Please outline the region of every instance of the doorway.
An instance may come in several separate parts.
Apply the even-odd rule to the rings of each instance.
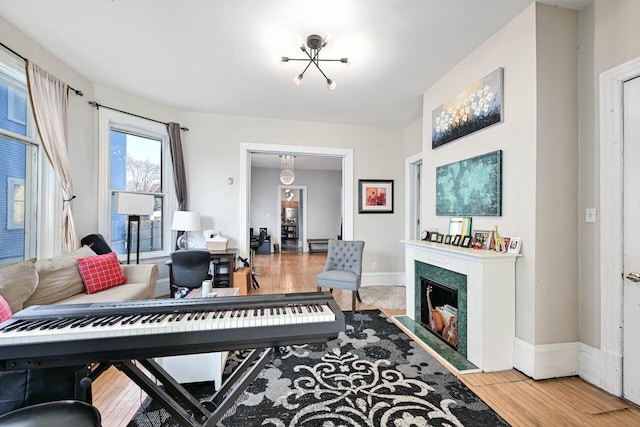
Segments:
[[[284,252],[301,252],[306,248],[307,230],[307,186],[278,186],[278,198],[277,211],[280,216],[280,249]]]
[[[250,143],[240,143],[239,183],[239,200],[240,204],[239,217],[238,247],[245,257],[249,251],[250,206],[251,196],[251,153],[286,154],[339,158],[342,163],[341,175],[342,174],[341,198],[342,216],[342,235],[345,240],[353,240],[354,190],[353,165],[353,150],[336,148]]]
[[[629,192],[638,192],[636,185],[638,178],[630,174],[636,169],[634,161],[640,157],[636,142],[638,133],[637,124],[630,123],[626,114],[634,114],[640,102],[637,82],[632,81],[640,76],[640,57],[600,74],[600,83],[600,210],[600,297],[601,301],[600,386],[612,394],[623,397],[640,405],[639,378],[640,339],[633,329],[640,318],[638,284],[627,278],[630,273],[639,271],[640,267],[632,255],[639,252],[632,245],[633,239],[637,240],[637,231],[632,231],[634,221],[624,221],[626,210],[632,210],[637,201]],[[626,138],[636,138],[635,142]]]
[[[405,197],[406,202],[405,229],[405,238],[408,240],[419,240],[421,237],[421,193],[422,183],[421,179],[422,171],[422,152],[406,159],[405,164],[405,182],[407,183]]]

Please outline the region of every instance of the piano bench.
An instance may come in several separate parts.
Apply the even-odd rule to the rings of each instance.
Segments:
[[[72,400],[48,402],[25,407],[0,415],[0,426],[7,427],[39,427],[43,426],[52,427],[101,427],[101,417],[99,411],[93,406],[84,402]]]

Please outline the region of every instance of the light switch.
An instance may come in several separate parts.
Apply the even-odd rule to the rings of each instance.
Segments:
[[[595,223],[596,221],[596,217],[597,213],[596,208],[586,208],[585,215],[585,222],[588,223]]]

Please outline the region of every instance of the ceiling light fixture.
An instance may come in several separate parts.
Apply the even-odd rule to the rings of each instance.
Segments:
[[[320,59],[319,56],[320,51],[327,45],[327,39],[318,35],[312,34],[307,37],[306,41],[306,45],[301,43],[299,47],[307,56],[309,58],[298,58],[282,57],[282,62],[297,61],[308,61],[308,63],[302,72],[294,78],[294,84],[298,86],[302,84],[302,80],[307,70],[313,63],[326,80],[328,89],[333,91],[336,87],[335,81],[327,77],[318,64],[321,62],[335,62],[348,63],[348,58],[332,59]]]
[[[295,178],[294,173],[294,155],[280,155],[281,162],[281,166],[280,181],[285,185],[291,185],[294,181]]]

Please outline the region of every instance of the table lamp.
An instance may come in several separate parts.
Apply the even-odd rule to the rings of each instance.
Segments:
[[[136,258],[136,264],[139,264],[140,240],[140,215],[153,215],[154,200],[154,196],[150,194],[144,194],[121,192],[115,192],[115,213],[128,215],[127,236],[127,264],[130,264],[132,223],[137,222],[137,235]]]
[[[177,240],[177,246],[181,249],[188,249],[195,245],[195,239],[188,233],[191,231],[197,231],[201,230],[200,214],[198,212],[184,211],[175,211],[174,214],[172,224],[172,230],[179,231],[184,231],[184,234],[180,235]]]

